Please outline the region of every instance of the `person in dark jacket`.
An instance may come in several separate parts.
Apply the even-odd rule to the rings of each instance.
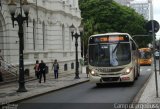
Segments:
[[[54,69],[54,73],[55,79],[58,79],[58,76],[59,64],[55,58],[55,60],[53,64],[52,69]]]
[[[46,80],[46,70],[45,72],[46,68],[46,65],[43,61],[42,59],[41,62],[39,65],[39,83],[41,83],[42,76],[43,74],[44,83]]]

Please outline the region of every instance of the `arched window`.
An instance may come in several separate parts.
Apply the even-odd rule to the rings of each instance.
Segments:
[[[67,64],[65,64],[64,67],[64,71],[67,71],[68,69]]]
[[[34,19],[33,20],[33,50],[37,49],[36,48],[36,23]]]
[[[43,41],[43,50],[45,50],[45,41],[46,37],[45,26],[45,22],[43,20],[42,27],[43,37],[42,35],[43,39],[42,38]]]
[[[74,63],[71,63],[71,69],[74,69]]]
[[[65,48],[65,28],[63,24],[62,26],[62,45],[63,51]]]

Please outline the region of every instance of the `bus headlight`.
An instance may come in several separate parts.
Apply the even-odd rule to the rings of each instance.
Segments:
[[[132,66],[131,68],[127,68],[125,72],[124,71],[123,75],[127,75],[128,74],[132,71]]]
[[[91,70],[91,75],[95,76],[99,76],[98,75],[94,70]]]
[[[95,75],[95,71],[92,70],[91,73],[93,75]]]

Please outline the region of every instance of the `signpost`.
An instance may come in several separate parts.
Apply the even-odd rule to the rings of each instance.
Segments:
[[[156,63],[155,52],[154,54],[155,50],[155,35],[156,37],[155,33],[159,31],[159,23],[155,20],[151,20],[147,23],[146,27],[147,31],[152,34],[153,42],[153,51],[154,65],[155,76],[156,90],[156,97],[159,97],[158,92],[158,85],[157,76]],[[160,63],[159,62],[159,64],[160,64]]]

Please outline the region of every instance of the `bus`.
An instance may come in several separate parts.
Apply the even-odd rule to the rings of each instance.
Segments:
[[[97,85],[98,86],[99,86],[104,83],[127,82],[132,83],[137,79],[140,74],[140,66],[138,62],[138,55],[139,57],[138,47],[134,40],[131,37],[128,33],[106,33],[104,34],[98,34],[90,36],[88,42],[88,69],[90,82],[96,83]]]
[[[139,59],[139,64],[142,65],[151,65],[152,63],[152,53],[150,48],[140,48],[139,51],[139,56],[140,54]]]

